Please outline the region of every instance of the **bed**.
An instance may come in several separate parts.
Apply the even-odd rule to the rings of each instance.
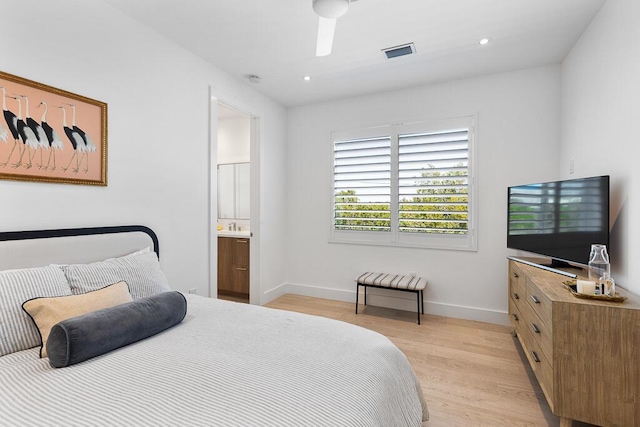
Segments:
[[[150,337],[69,366],[54,368],[47,357],[40,358],[40,345],[3,354],[0,359],[0,425],[55,426],[332,426],[420,426],[429,416],[419,383],[405,355],[384,336],[350,324],[320,317],[184,294],[186,314],[181,322]],[[0,233],[0,279],[22,269],[83,267],[106,260],[130,260],[150,252],[157,261],[160,243],[151,229],[139,226],[124,226],[58,230]],[[0,306],[1,310],[11,310],[8,295]],[[132,304],[151,298],[142,296]]]

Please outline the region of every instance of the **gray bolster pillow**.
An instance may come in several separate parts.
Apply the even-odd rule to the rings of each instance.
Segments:
[[[157,334],[179,323],[184,319],[187,309],[187,303],[185,297],[179,292],[171,291],[140,299],[113,307],[96,311],[62,321],[53,326],[46,344],[47,352],[50,363],[57,368],[69,366],[108,352]]]

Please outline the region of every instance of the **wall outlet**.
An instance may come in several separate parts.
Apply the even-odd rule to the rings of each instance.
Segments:
[[[189,289],[188,293],[191,294],[197,294],[197,288],[193,288]]]
[[[409,274],[409,276],[413,277],[417,277],[415,276],[417,275],[415,271],[410,271]]]
[[[569,162],[569,173],[572,174],[574,173],[575,166],[575,162],[573,158],[571,158]]]

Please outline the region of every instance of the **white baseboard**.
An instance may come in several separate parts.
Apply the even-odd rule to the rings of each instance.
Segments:
[[[261,296],[260,301],[260,305],[264,305],[277,298],[287,293],[289,293],[288,289],[289,285],[285,283],[271,289],[267,291]]]
[[[434,302],[424,301],[424,310],[426,314],[457,318],[503,325],[510,325],[507,312],[480,308]],[[351,291],[298,284],[286,283],[268,291],[265,295],[269,294],[268,301],[286,293],[322,298],[340,301],[355,303],[355,290]],[[367,289],[367,304],[382,307],[415,312],[417,306],[415,294],[379,289]],[[362,289],[359,297],[361,305],[365,300]]]

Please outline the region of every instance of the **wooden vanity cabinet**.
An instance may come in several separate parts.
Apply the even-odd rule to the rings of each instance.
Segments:
[[[569,277],[531,265],[526,262],[544,262],[544,260],[524,260],[509,258],[509,315],[513,328],[553,413],[561,417],[561,427],[567,427],[577,420],[601,426],[640,426],[640,297],[620,289],[621,295],[629,298],[622,303],[606,302],[597,300],[576,298],[562,285]],[[571,269],[581,278],[587,272]]]
[[[218,237],[218,294],[240,297],[249,297],[250,281],[249,268],[250,240],[247,238],[225,237]]]

